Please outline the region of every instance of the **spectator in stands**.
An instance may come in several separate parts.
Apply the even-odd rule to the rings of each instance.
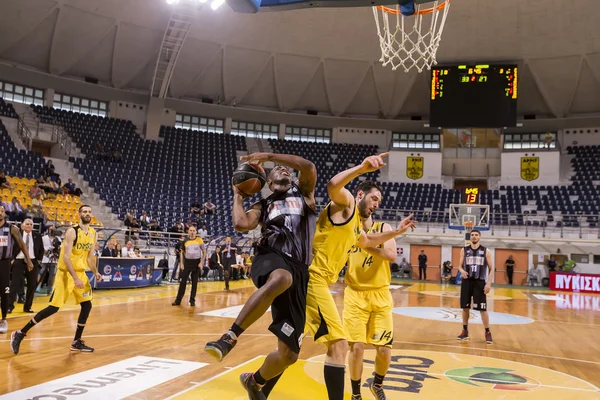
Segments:
[[[46,293],[49,294],[52,292],[60,248],[61,239],[56,234],[56,229],[54,223],[51,222],[46,224],[47,230],[46,234],[42,238],[44,249],[44,254],[40,271],[39,286],[40,291],[47,276],[47,289]]]
[[[107,154],[102,143],[98,142],[96,148],[96,160],[106,160],[107,158]]]
[[[127,241],[126,244],[125,248],[122,248],[122,257],[127,258],[131,258],[133,255],[134,254],[133,245],[132,241]]]
[[[41,201],[43,201],[45,197],[45,193],[44,192],[39,186],[37,182],[30,188],[29,195],[32,199],[37,199]]]
[[[183,234],[185,231],[185,227],[181,219],[178,219],[176,225],[170,230],[175,233],[179,233]]]
[[[3,189],[8,189],[12,191],[13,187],[12,186],[5,175],[5,173],[4,171],[0,171],[0,188]]]
[[[117,242],[115,246],[115,250],[116,256],[114,257],[123,257],[122,245],[121,244]]]
[[[244,270],[244,265],[245,267],[244,261],[244,257],[245,253],[239,253],[241,254],[236,254],[236,264],[231,266],[236,270],[236,272],[234,280],[245,279]]]
[[[209,268],[214,271],[215,276],[218,272],[218,276],[221,281],[223,280],[224,265],[223,267],[222,260],[221,247],[217,246],[215,249],[215,251],[211,256],[209,260]]]
[[[117,163],[121,163],[123,159],[122,156],[121,152],[116,148],[113,148],[112,153],[112,161]]]
[[[105,248],[103,250],[101,255],[104,257],[117,257],[116,245],[115,244],[111,239],[107,244]]]
[[[208,235],[207,228],[206,230],[206,225],[202,225],[202,227],[198,232],[199,236],[204,240]]]
[[[419,280],[423,279],[427,280],[426,276],[427,274],[427,257],[423,250],[422,249],[418,257],[419,269]]]
[[[185,234],[186,233],[187,233],[190,227],[194,225],[191,219],[188,218],[188,219],[184,227]]]
[[[150,217],[145,210],[143,210],[141,215],[139,221],[141,225],[142,229],[147,229],[151,221]]]
[[[138,248],[137,246],[133,248],[133,253],[129,256],[132,258],[144,258],[144,257],[141,252],[139,246]]]
[[[191,214],[196,216],[200,216],[202,209],[202,207],[199,202],[197,198],[195,198],[193,203],[191,204],[190,209]]]
[[[80,197],[82,193],[81,189],[77,188],[75,184],[73,182],[71,178],[69,178],[67,183],[63,186],[63,193],[68,194],[74,195]]]
[[[45,178],[56,179],[54,178],[59,176],[55,172],[55,167],[53,164],[52,160],[48,160],[48,161],[45,167],[44,168],[43,174]]]
[[[207,217],[208,216],[215,214],[216,210],[216,205],[212,203],[210,197],[204,204],[203,209],[204,207],[204,213]]]
[[[13,197],[12,202],[12,214],[11,216],[13,220],[18,221],[23,221],[23,220],[26,216],[26,209],[20,204],[19,200],[15,197]]]

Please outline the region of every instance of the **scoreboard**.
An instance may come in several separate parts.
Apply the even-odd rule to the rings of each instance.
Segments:
[[[517,65],[501,65],[473,64],[471,65],[440,66],[431,68],[430,125],[431,127],[452,128],[492,128],[515,127],[517,122],[518,76],[519,71]]]

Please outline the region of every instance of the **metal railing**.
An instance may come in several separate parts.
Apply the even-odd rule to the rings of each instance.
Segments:
[[[32,145],[33,135],[30,130],[25,123],[22,117],[19,114],[17,125],[17,135],[28,151],[31,151]]]

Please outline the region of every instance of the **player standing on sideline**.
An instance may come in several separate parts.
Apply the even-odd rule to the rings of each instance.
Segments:
[[[347,262],[348,267],[344,280],[347,286],[344,292],[343,324],[350,344],[350,350],[348,362],[352,387],[352,400],[361,400],[361,378],[363,370],[363,360],[365,344],[372,344],[376,347],[375,370],[374,377],[368,385],[376,400],[386,400],[382,385],[391,361],[391,349],[393,342],[393,301],[389,288],[391,281],[391,269],[389,263],[395,261],[397,255],[396,242],[393,238],[388,240],[383,244],[376,247],[362,249],[355,246],[350,253]],[[368,234],[392,231],[391,225],[381,222],[374,222],[371,215],[363,221],[363,230]],[[367,209],[366,197],[357,203],[362,216],[371,212]],[[369,192],[371,188],[363,186],[362,191]]]
[[[324,378],[330,400],[342,400],[344,396],[344,380],[346,357],[348,350],[348,345],[340,316],[328,285],[337,282],[339,274],[343,267],[353,246],[357,246],[361,248],[374,247],[398,236],[416,224],[411,215],[402,221],[396,229],[367,235],[363,230],[361,221],[369,218],[372,212],[380,206],[382,195],[377,186],[371,182],[362,182],[358,187],[355,198],[344,186],[360,175],[378,170],[385,165],[383,159],[390,153],[385,153],[378,156],[369,156],[359,165],[339,173],[328,182],[327,189],[331,201],[320,214],[313,243],[314,251],[313,261],[309,268],[310,276],[307,295],[307,331],[311,333],[316,343],[324,343],[327,347],[324,369]]]
[[[219,340],[207,343],[205,350],[220,361],[236,346],[238,337],[267,311],[271,305],[273,322],[268,329],[278,338],[278,348],[268,355],[260,369],[254,373],[244,373],[239,378],[251,399],[265,399],[285,369],[296,362],[302,342],[306,317],[306,296],[308,280],[308,268],[312,259],[312,242],[314,234],[316,217],[314,193],[317,177],[316,169],[313,163],[295,155],[259,153],[241,157],[242,161],[272,161],[283,165],[272,168],[266,181],[273,194],[253,205],[246,211],[243,206],[243,196],[235,187],[232,214],[235,230],[243,232],[251,231],[261,224],[261,236],[255,250],[255,255],[252,265],[252,279],[258,290],[249,298],[232,327]],[[298,183],[293,183],[291,175],[286,166],[300,171]]]
[[[11,262],[15,256],[13,253],[13,241],[16,241],[24,255],[29,272],[33,269],[33,265],[29,256],[29,252],[27,247],[23,241],[22,236],[18,228],[9,224],[6,220],[6,211],[2,205],[0,205],[0,306],[1,310],[0,333],[6,333],[8,330],[8,324],[6,319],[9,305]]]
[[[489,327],[489,316],[487,310],[487,305],[486,294],[490,292],[491,286],[492,260],[491,255],[488,249],[480,245],[480,240],[481,234],[479,230],[473,229],[470,234],[471,245],[463,248],[460,253],[459,270],[463,279],[461,284],[460,305],[462,309],[463,323],[463,331],[456,339],[463,341],[469,340],[468,323],[472,300],[474,310],[479,310],[481,314],[481,318],[485,329],[485,339],[487,344],[493,344],[492,336]]]
[[[56,275],[54,288],[50,300],[50,305],[38,313],[21,329],[12,333],[10,345],[14,354],[18,354],[21,343],[28,331],[38,323],[56,313],[61,306],[65,304],[70,294],[73,293],[77,302],[82,306],[78,319],[77,327],[70,351],[93,352],[93,348],[86,346],[81,336],[92,307],[92,288],[85,271],[88,267],[95,275],[97,280],[103,279],[98,272],[94,254],[97,236],[95,230],[89,226],[92,219],[92,210],[90,206],[82,205],[79,209],[80,223],[66,231],[58,262],[58,270]]]

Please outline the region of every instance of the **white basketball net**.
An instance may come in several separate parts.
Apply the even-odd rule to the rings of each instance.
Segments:
[[[407,73],[414,67],[420,72],[437,64],[436,56],[450,5],[450,0],[438,0],[433,2],[433,6],[423,7],[423,5],[417,5],[415,15],[406,17],[401,15],[399,5],[390,8],[386,7],[372,7],[377,29],[382,55],[379,61],[385,66],[391,65],[393,71],[402,65]]]

